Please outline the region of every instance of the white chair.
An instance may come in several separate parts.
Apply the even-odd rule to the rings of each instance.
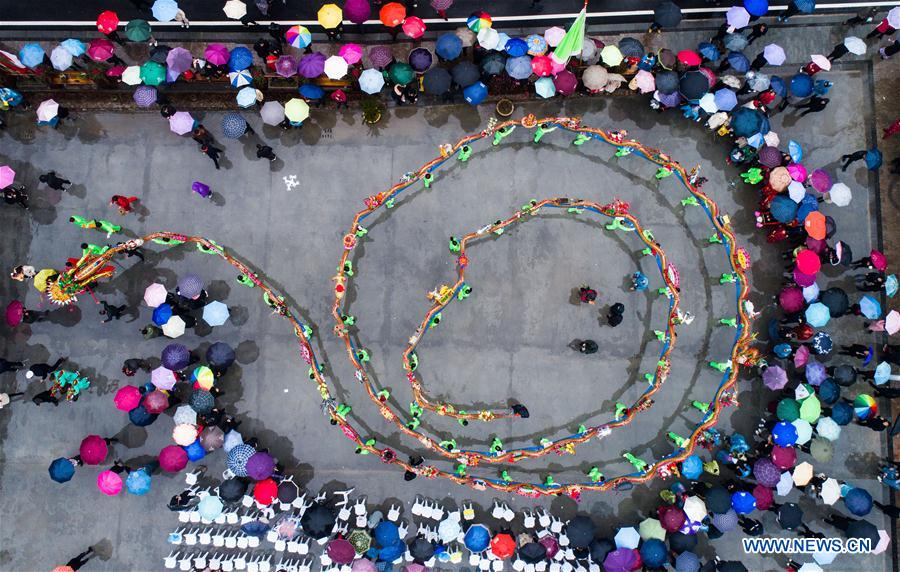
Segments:
[[[189,523],[190,521],[190,511],[179,511],[178,514],[178,521],[181,523]]]
[[[409,524],[404,521],[402,521],[398,523],[398,530],[399,536],[401,540],[405,538],[407,536],[408,530],[408,525]]]
[[[202,570],[206,568],[208,564],[207,557],[209,553],[206,552],[202,554],[195,556],[193,560],[193,564],[196,569]]]
[[[422,508],[422,498],[419,496],[417,496],[411,508],[411,513],[415,516],[421,516]]]
[[[553,559],[556,561],[560,562],[565,559],[565,551],[563,550],[559,550],[554,554]]]
[[[538,562],[535,566],[535,570],[538,572],[545,572],[549,564],[545,561],[540,561],[542,562]]]
[[[433,569],[436,561],[436,559],[433,555],[431,558],[424,562],[424,566],[429,570]]]
[[[178,560],[180,556],[180,552],[170,552],[170,554],[164,558],[163,563],[164,561],[164,567],[168,569],[174,569],[177,565]]]
[[[591,562],[589,568],[589,572],[601,572],[601,568],[599,564],[594,562]]]
[[[256,503],[255,499],[251,496],[245,494],[241,500],[241,504],[246,508],[251,508]]]
[[[278,533],[277,531],[273,529],[274,530],[269,530],[266,534],[266,540],[273,543],[278,540]]]
[[[260,557],[258,564],[258,572],[271,572],[271,561],[267,556],[266,558]]]
[[[503,508],[500,503],[500,501],[495,499],[493,505],[491,512],[492,517],[498,520],[502,518],[505,512]]]
[[[571,548],[566,548],[565,553],[565,558],[568,560],[574,560],[575,558],[575,554],[573,549]]]
[[[189,514],[189,518],[191,523],[193,524],[200,523],[201,521],[201,516],[199,512],[200,511],[190,511]]]
[[[237,524],[239,521],[238,513],[236,512],[230,512],[226,514],[225,521],[227,524],[232,525]]]
[[[491,568],[491,562],[489,559],[483,558],[479,563],[478,568],[483,572],[489,572]]]
[[[237,538],[241,531],[236,532],[225,536],[224,545],[225,548],[229,548],[231,549],[236,548],[237,544]]]
[[[299,496],[292,501],[291,505],[295,508],[299,509],[304,506],[304,504],[306,500],[306,494],[304,493],[303,495]]]
[[[192,558],[187,554],[184,558],[179,561],[179,569],[183,572],[188,572],[192,570]]]
[[[533,529],[536,524],[536,520],[533,512],[527,509],[523,511],[523,524],[524,528],[529,529]]]
[[[220,530],[216,530],[212,536],[212,545],[215,547],[220,548],[224,546],[225,542],[225,534],[223,530],[219,529]]]
[[[234,566],[236,570],[245,570],[247,564],[246,557],[246,553],[239,553],[235,555],[234,562]]]
[[[184,534],[184,541],[185,545],[191,546],[196,545],[197,541],[197,532],[194,528]]]
[[[309,543],[308,539],[305,538],[299,543],[298,554],[303,555],[307,555],[309,552]]]
[[[475,553],[471,553],[469,557],[469,565],[472,566],[478,566],[481,560],[481,556],[479,554]]]
[[[299,549],[300,543],[293,540],[289,540],[286,545],[286,552],[294,554],[299,553]]]
[[[570,542],[570,541],[569,537],[565,534],[560,534],[557,539],[559,546],[564,547],[565,547],[569,546]]]
[[[561,572],[562,568],[561,564],[555,561],[550,564],[549,568],[549,572]]]
[[[515,518],[516,514],[514,510],[512,509],[504,502],[503,504],[504,512],[503,519],[508,522],[512,522]]]
[[[524,570],[525,566],[526,565],[524,561],[518,558],[517,558],[512,562],[512,567],[516,572],[520,572]]]
[[[550,526],[550,530],[555,534],[559,534],[563,528],[563,524],[562,520],[554,517]]]
[[[253,558],[247,561],[247,572],[259,572],[258,561],[259,557]]]
[[[572,572],[574,568],[570,561],[564,561],[562,565],[562,568],[563,572]]]
[[[492,571],[495,572],[501,572],[504,568],[504,561],[502,560],[496,560],[492,562]]]
[[[540,525],[544,528],[550,527],[551,521],[551,516],[542,508],[538,508],[538,521]]]
[[[275,541],[274,546],[274,550],[281,552],[285,551],[287,545],[286,541],[282,539],[279,539]]]
[[[368,520],[366,515],[364,514],[362,515],[358,515],[355,520],[355,524],[357,528],[366,528]]]
[[[439,521],[444,517],[445,512],[442,506],[436,501],[433,506],[431,514],[431,519]]]
[[[576,572],[588,572],[588,569],[582,564],[580,563],[579,562],[575,568]]]
[[[225,512],[221,512],[213,521],[214,523],[220,525],[226,524],[226,519],[227,517]]]
[[[327,536],[324,537],[316,540],[316,543],[321,546],[323,546],[331,539]]]
[[[259,537],[255,536],[248,536],[247,541],[248,547],[252,548],[256,548],[260,545],[260,541]]]
[[[221,568],[222,572],[232,572],[234,569],[234,557],[230,558],[224,559],[221,562]]]
[[[365,515],[367,513],[366,504],[366,497],[360,497],[356,502],[353,508],[354,512],[357,516],[361,515]]]
[[[310,572],[312,562],[312,558],[306,558],[301,561],[298,568],[298,572]]]
[[[392,522],[396,522],[399,519],[401,507],[396,505],[392,504],[387,514],[387,519]]]
[[[427,499],[423,506],[421,517],[425,519],[433,519],[434,512],[437,508],[437,503],[431,500],[432,499]]]
[[[214,529],[208,528],[202,530],[198,535],[198,542],[202,545],[207,545],[211,544],[212,540],[211,531]],[[206,567],[204,566],[199,568]]]
[[[525,572],[535,572],[536,569],[534,564],[530,564],[530,563],[525,565]]]
[[[241,533],[237,538],[237,548],[243,550],[247,549],[249,546],[249,540],[246,534]],[[237,567],[237,562],[236,565]]]
[[[216,553],[209,557],[208,567],[212,570],[220,570],[222,563],[222,556]]]
[[[343,506],[339,511],[337,517],[338,521],[346,521],[350,518],[351,514],[351,508],[347,506]]]

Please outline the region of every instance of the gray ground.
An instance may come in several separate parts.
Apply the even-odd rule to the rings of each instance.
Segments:
[[[31,217],[11,206],[0,211],[8,236],[3,252],[4,265],[56,266],[85,240],[102,243],[102,234],[87,234],[66,222],[70,214],[120,219],[105,203],[114,193],[138,195],[149,213],[120,220],[134,234],[163,229],[208,236],[252,263],[296,302],[316,329],[323,359],[340,398],[352,404],[354,423],[405,454],[417,449],[392,431],[362,394],[330,329],[330,279],[340,252],[340,239],[364,199],[436,155],[438,145],[482,128],[493,109],[460,107],[394,110],[368,134],[356,114],[316,113],[303,131],[286,134],[252,123],[281,157],[275,164],[256,160],[254,143],[219,139],[228,157],[218,172],[189,139],[175,137],[158,115],[85,115],[54,133],[15,121],[3,139],[0,163],[10,163],[35,196]],[[41,361],[65,354],[95,385],[78,403],[39,407],[15,402],[0,419],[3,446],[0,479],[4,500],[0,569],[43,570],[104,538],[110,558],[90,565],[97,570],[157,570],[176,518],[160,505],[181,488],[180,480],[160,475],[148,497],[105,498],[94,487],[95,468],[84,468],[64,487],[50,481],[45,470],[52,458],[74,454],[84,434],[120,435],[116,453],[127,461],[144,459],[169,443],[172,420],[164,416],[146,430],[131,427],[111,403],[115,390],[127,382],[119,372],[123,358],[157,356],[167,340],[142,342],[137,330],[149,320],[150,310],[140,303],[143,288],[158,279],[171,288],[188,269],[208,279],[211,297],[229,303],[233,319],[224,326],[186,334],[179,342],[201,348],[221,339],[238,348],[238,364],[226,379],[224,402],[245,419],[241,432],[258,436],[310,489],[347,484],[373,499],[412,500],[416,494],[489,504],[493,496],[422,478],[409,484],[375,459],[356,457],[351,447],[320,415],[318,398],[298,360],[292,333],[217,259],[179,248],[134,267],[126,260],[117,279],[98,288],[97,296],[135,308],[132,317],[102,326],[92,299],[54,312],[51,322],[7,331],[5,356]],[[541,480],[551,472],[558,481],[581,480],[588,466],[598,463],[609,477],[630,470],[618,455],[627,448],[650,460],[671,452],[664,430],[686,434],[698,418],[688,403],[710,398],[718,378],[702,362],[723,357],[733,332],[713,324],[733,311],[733,289],[716,284],[725,265],[721,249],[704,245],[710,227],[698,211],[680,207],[684,193],[672,178],[656,184],[650,165],[636,158],[612,159],[612,148],[595,144],[575,151],[566,135],[549,134],[539,149],[517,132],[497,150],[483,145],[468,164],[447,166],[429,191],[419,191],[370,228],[350,297],[378,384],[389,388],[400,409],[409,401],[398,353],[428,307],[425,292],[455,276],[446,239],[506,216],[530,198],[569,195],[605,201],[621,196],[656,235],[681,272],[685,307],[698,316],[693,324],[682,328],[670,378],[651,412],[601,442],[582,446],[575,457],[555,457],[511,469],[514,478]],[[509,446],[533,444],[540,435],[564,436],[580,424],[607,421],[614,402],[635,399],[658,349],[649,331],[662,324],[664,306],[655,296],[627,292],[624,281],[640,262],[635,237],[603,231],[589,217],[544,216],[470,249],[472,298],[451,307],[420,348],[421,372],[429,393],[462,404],[502,405],[512,397],[530,406],[532,418],[462,429],[446,420],[426,420],[427,430],[460,434],[460,443],[485,449],[495,433]],[[585,125],[626,129],[639,141],[665,150],[686,165],[701,164],[709,181],[704,188],[731,218],[754,259],[754,302],[765,311],[782,263],[770,255],[762,259],[760,233],[752,226],[754,191],[729,185],[737,171],[722,169],[724,150],[715,136],[673,114],[651,114],[639,98],[608,98],[525,106],[516,113],[583,115]],[[870,82],[865,65],[844,64],[830,75],[836,84],[828,112],[798,121],[792,114],[776,116],[773,128],[805,144],[807,167],[836,166],[839,155],[872,144]],[[866,488],[885,501],[884,489],[871,478],[884,446],[877,433],[851,425],[837,444],[834,462],[816,469]],[[839,177],[857,193],[848,209],[824,208],[837,219],[842,238],[858,252],[867,252],[876,234],[872,212],[875,197],[863,168]],[[588,494],[578,508],[600,517],[607,532],[619,523],[636,524],[660,487],[656,484],[626,493]],[[749,380],[740,387],[743,407],[725,416],[721,429],[749,431],[768,396]],[[748,560],[733,533],[715,544],[717,553],[744,560],[754,570],[777,570],[776,560]],[[69,196],[37,188],[37,175],[51,168],[77,183]],[[831,570],[889,570],[889,555],[839,559]],[[598,308],[573,306],[570,290],[587,281],[601,292]],[[34,289],[4,280],[1,298],[22,297],[30,308],[41,304]],[[597,320],[615,300],[626,303],[626,322],[614,331]],[[587,336],[601,343],[601,353],[585,358],[565,346]],[[192,180],[206,181],[216,192],[211,205],[189,191]],[[863,339],[859,322],[847,317],[845,339]],[[217,135],[221,114],[209,113],[199,118]],[[5,375],[3,390],[26,386],[23,376]],[[302,185],[288,193],[281,178],[295,173]],[[576,509],[573,502],[557,500],[552,505],[565,515]],[[219,452],[207,459],[212,470],[221,471],[224,457]],[[511,498],[515,507],[531,506],[523,499]]]

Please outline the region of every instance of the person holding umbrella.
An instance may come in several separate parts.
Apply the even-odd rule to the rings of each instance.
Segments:
[[[29,210],[27,191],[24,186],[18,185],[11,185],[2,190],[2,198],[8,205],[18,204],[26,210]]]
[[[134,196],[129,197],[118,195],[113,195],[110,200],[109,205],[118,207],[120,215],[124,215],[133,212],[132,203],[139,201],[138,197]]]
[[[872,22],[875,16],[878,12],[880,8],[873,6],[861,8],[854,16],[844,21],[842,25],[851,26]]]

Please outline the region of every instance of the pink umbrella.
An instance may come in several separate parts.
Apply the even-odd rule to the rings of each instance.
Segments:
[[[167,390],[171,390],[177,381],[175,374],[170,370],[161,366],[159,366],[151,372],[151,382],[156,388]]]
[[[633,80],[636,86],[640,91],[642,93],[649,93],[655,90],[655,79],[652,73],[645,70],[639,70]]]
[[[792,163],[787,166],[787,169],[792,179],[799,182],[804,182],[807,178],[808,174],[806,169],[800,164],[796,163]]]
[[[377,569],[375,564],[372,561],[365,558],[361,558],[354,561],[351,567],[351,572],[376,572]],[[345,9],[346,12],[346,6]]]
[[[169,118],[170,130],[179,135],[183,135],[193,130],[194,124],[194,120],[190,113],[183,111],[178,111]]]
[[[403,33],[413,39],[417,39],[423,36],[426,29],[426,25],[422,19],[416,16],[408,16],[403,22],[402,27]]]
[[[818,255],[814,252],[805,248],[799,252],[796,257],[796,262],[797,268],[801,273],[809,275],[814,275],[821,269],[821,261]],[[810,284],[801,284],[801,286],[806,286]]]
[[[115,496],[122,490],[123,482],[120,475],[110,470],[106,470],[98,474],[97,481],[97,486],[101,492],[109,496]]]
[[[563,95],[570,95],[574,93],[578,85],[578,81],[575,75],[570,70],[562,70],[554,79],[554,84],[557,88],[557,92]]]
[[[878,270],[882,272],[886,270],[887,265],[887,261],[885,255],[881,252],[877,250],[871,250],[869,256],[873,266]]]
[[[169,445],[162,449],[159,455],[160,466],[164,471],[171,472],[177,472],[182,470],[187,464],[188,460],[188,456],[185,450],[181,447],[174,445]]]
[[[282,55],[275,61],[275,69],[277,74],[282,77],[291,77],[297,74],[298,61],[292,55]]]
[[[797,287],[786,287],[779,294],[779,306],[788,313],[794,313],[802,310],[805,302],[803,295],[802,289]]]
[[[794,363],[795,367],[799,368],[805,366],[808,362],[810,351],[808,347],[804,345],[799,347],[796,352],[794,356]]]
[[[817,169],[812,172],[810,180],[814,189],[821,193],[827,192],[832,187],[832,181],[830,175],[822,169]]]
[[[127,385],[119,389],[116,393],[114,400],[116,408],[121,411],[130,411],[139,405],[141,397],[140,390],[134,386]]]
[[[753,495],[756,500],[757,508],[759,510],[767,510],[773,506],[774,502],[774,497],[772,489],[769,488],[762,485],[757,485],[752,492]]]
[[[144,400],[143,404],[148,413],[155,414],[159,414],[166,410],[170,406],[168,395],[162,391],[158,389],[147,394]]]
[[[108,447],[106,441],[98,435],[88,435],[81,443],[79,450],[79,455],[84,463],[88,465],[98,465],[104,461],[108,454]]]
[[[356,64],[361,61],[363,53],[363,49],[361,45],[353,43],[349,43],[342,46],[339,51],[339,55],[350,65]]]
[[[798,269],[793,270],[793,278],[795,283],[802,287],[812,286],[815,283],[816,277],[814,274],[806,274]]]
[[[348,564],[352,562],[356,555],[355,549],[351,543],[345,539],[341,538],[336,538],[328,542],[326,549],[326,553],[331,560],[338,564]]]
[[[545,547],[547,553],[547,557],[551,558],[556,555],[559,550],[559,546],[558,542],[554,536],[549,534],[542,537],[538,542]]]
[[[782,447],[775,445],[772,450],[771,457],[772,462],[780,469],[787,470],[791,468],[796,464],[797,458],[796,448],[791,447]]]
[[[220,65],[224,65],[228,62],[230,54],[228,49],[225,45],[218,43],[212,43],[207,46],[204,52],[204,57],[208,63],[218,66]]]
[[[539,55],[532,58],[531,64],[533,73],[539,77],[546,77],[552,74],[553,67],[552,65],[553,61],[549,56],[543,55]]]
[[[115,49],[114,45],[110,40],[103,38],[99,38],[91,41],[86,53],[92,60],[100,62],[109,60],[113,56]]]
[[[6,188],[13,183],[15,176],[15,171],[10,167],[6,165],[0,167],[0,189]]]
[[[106,69],[105,75],[108,77],[121,77],[125,71],[126,67],[122,66],[114,66],[107,70]]]
[[[24,306],[20,300],[13,300],[8,305],[6,309],[6,322],[11,328],[21,324],[24,316]]]
[[[544,38],[550,47],[556,47],[562,40],[566,33],[565,29],[557,26],[546,29],[544,34]]]
[[[368,0],[346,0],[343,7],[343,16],[347,19],[355,24],[362,24],[371,17],[371,7]]]

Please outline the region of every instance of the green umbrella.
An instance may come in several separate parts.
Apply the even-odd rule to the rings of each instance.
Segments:
[[[833,456],[833,446],[831,442],[824,438],[815,438],[810,445],[810,453],[815,460],[821,462],[827,462],[831,460]]]
[[[372,542],[372,538],[366,530],[360,529],[355,529],[348,534],[347,539],[354,548],[357,554],[363,554],[370,549]]]
[[[415,73],[413,69],[409,64],[402,62],[394,62],[388,69],[388,76],[391,82],[400,85],[405,85],[411,82],[415,78]]]
[[[587,3],[585,5],[568,31],[552,53],[552,57],[555,62],[565,65],[573,55],[581,53],[582,47],[584,42],[585,30],[586,11]]]
[[[785,398],[780,401],[777,406],[776,413],[779,420],[790,422],[800,418],[800,405],[795,399]]]
[[[812,424],[821,416],[821,405],[818,399],[815,395],[810,395],[801,402],[799,410],[800,418]]]
[[[147,41],[151,36],[151,29],[150,24],[145,20],[139,19],[135,19],[128,22],[125,28],[125,34],[128,39],[132,41],[139,42]]]
[[[148,61],[141,65],[140,72],[140,77],[144,84],[152,86],[156,86],[160,84],[165,80],[166,74],[166,68],[161,64],[152,61]]]
[[[641,522],[639,526],[639,532],[640,536],[643,540],[647,540],[655,538],[664,541],[666,536],[666,532],[661,525],[660,520],[649,518]]]

